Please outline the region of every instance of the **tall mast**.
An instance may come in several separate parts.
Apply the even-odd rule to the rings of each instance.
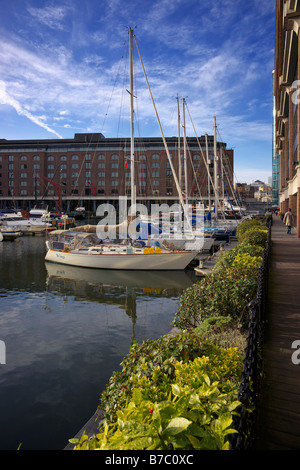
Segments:
[[[210,184],[210,174],[208,174],[208,191],[209,209],[209,214],[211,211],[211,196],[210,191],[211,193]],[[208,136],[206,132],[205,136],[206,146],[206,155],[207,163],[208,173],[209,171],[209,161],[208,144]]]
[[[219,199],[218,192],[218,162],[217,151],[216,132],[216,118],[214,115],[214,177],[215,197],[214,196],[215,203],[214,205],[215,209],[215,214],[214,216],[216,221],[218,218],[218,197]]]
[[[182,187],[182,180],[181,161],[181,146],[180,127],[180,110],[179,99],[177,96],[178,119],[178,171],[179,185],[181,189]]]
[[[135,171],[134,162],[135,158],[134,151],[134,105],[133,82],[133,30],[129,27],[129,49],[130,71],[130,99],[131,121],[131,201],[132,205],[136,205],[136,196],[135,175]]]
[[[185,201],[187,205],[188,203],[188,187],[187,168],[187,157],[186,138],[186,133],[185,114],[185,100],[183,97],[182,101],[183,109],[183,122],[184,142],[184,169],[185,187],[185,191],[186,195],[185,196]]]
[[[179,186],[178,178],[177,178],[170,153],[167,144],[162,128],[158,114],[157,110],[152,93],[147,76],[145,69],[139,49],[136,40],[135,40],[140,60],[145,77],[151,98],[156,116],[157,120],[159,126],[163,141],[167,155],[170,166],[173,174],[180,201],[182,207],[186,218],[189,229],[192,230],[192,228],[186,210],[186,205],[184,202],[182,195],[181,189]]]

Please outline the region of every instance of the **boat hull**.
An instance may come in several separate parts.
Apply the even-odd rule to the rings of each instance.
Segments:
[[[45,260],[48,261],[73,266],[102,269],[127,270],[182,270],[186,268],[190,262],[194,259],[198,252],[199,251],[185,252],[173,252],[149,254],[119,254],[89,254],[65,252],[49,249],[46,254]]]

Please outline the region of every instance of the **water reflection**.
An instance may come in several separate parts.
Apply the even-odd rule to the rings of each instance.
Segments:
[[[54,292],[63,296],[68,296],[73,295],[75,301],[84,299],[90,302],[98,302],[108,304],[115,304],[123,308],[127,315],[132,321],[132,340],[136,340],[137,302],[137,297],[141,296],[144,301],[152,295],[169,298],[177,298],[184,289],[191,285],[193,275],[191,271],[177,272],[168,272],[156,271],[158,272],[102,270],[61,265],[49,262],[45,262],[47,273],[47,287],[49,292]]]
[[[45,239],[37,237],[22,237],[18,242],[0,242],[0,293],[1,303],[0,326],[0,340],[5,341],[7,354],[6,365],[0,365],[0,449],[16,449],[22,441],[22,449],[62,449],[70,438],[80,429],[94,412],[101,392],[107,383],[113,370],[117,370],[124,356],[128,351],[133,337],[139,341],[156,338],[168,332],[178,306],[178,297],[182,290],[192,284],[194,277],[190,272],[171,273],[115,272],[68,267],[45,262]]]

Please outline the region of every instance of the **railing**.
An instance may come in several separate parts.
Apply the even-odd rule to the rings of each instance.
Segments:
[[[272,219],[270,215],[268,222],[268,234],[266,246],[263,255],[263,259],[259,269],[259,277],[256,298],[251,301],[248,306],[249,312],[249,322],[247,342],[245,350],[244,362],[239,395],[239,400],[242,404],[237,411],[239,415],[235,420],[234,428],[239,432],[233,435],[231,446],[231,450],[244,450],[251,449],[253,443],[255,427],[257,399],[259,392],[262,369],[262,357],[265,316],[268,291],[268,283],[271,237],[271,231]]]

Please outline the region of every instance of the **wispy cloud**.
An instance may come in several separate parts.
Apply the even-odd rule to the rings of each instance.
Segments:
[[[35,21],[37,21],[51,29],[58,30],[65,30],[64,20],[67,14],[66,8],[61,6],[47,6],[43,8],[28,7],[28,11]]]
[[[44,117],[38,117],[31,114],[28,110],[24,109],[20,103],[9,95],[6,90],[5,82],[0,81],[0,104],[7,105],[13,107],[20,116],[24,116],[33,122],[37,125],[45,129],[49,132],[55,134],[57,137],[62,138],[62,136],[54,130],[52,129],[46,124],[42,121],[46,118]]]

